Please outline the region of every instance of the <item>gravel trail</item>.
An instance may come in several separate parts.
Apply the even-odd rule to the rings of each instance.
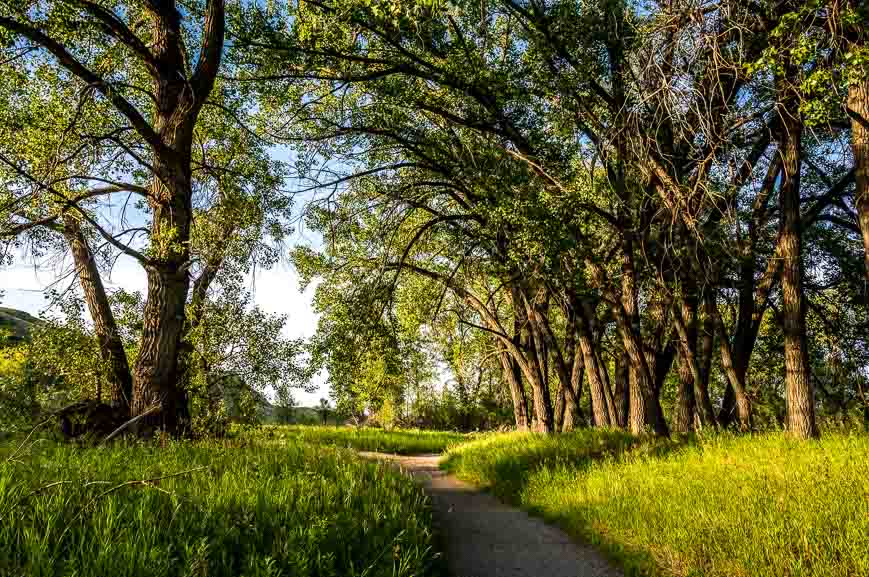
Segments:
[[[395,463],[422,483],[433,504],[434,519],[438,530],[444,535],[445,552],[452,577],[619,577],[623,574],[611,566],[601,554],[592,547],[576,543],[560,530],[513,507],[504,504],[492,496],[440,470],[438,465],[441,455],[408,456],[363,452],[362,457],[384,460]]]

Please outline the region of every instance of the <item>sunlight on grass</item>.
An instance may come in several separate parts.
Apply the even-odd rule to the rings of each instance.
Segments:
[[[389,430],[365,427],[286,425],[284,426],[268,426],[246,434],[261,439],[284,440],[294,440],[317,444],[333,445],[365,451],[387,452],[406,455],[411,454],[438,453],[474,437],[465,434],[447,431],[433,431],[414,429],[393,429]]]
[[[573,534],[600,545],[633,574],[685,576],[820,577],[855,577],[869,574],[869,436],[826,435],[820,442],[798,442],[777,434],[749,437],[720,436],[686,441],[640,441],[618,432],[587,431],[554,437],[526,434],[499,435],[451,450],[445,466],[464,479],[489,488],[492,492],[556,523]]]
[[[363,461],[349,451],[300,443],[265,446],[261,443],[173,443],[165,448],[146,445],[97,449],[60,446],[45,442],[7,462],[12,447],[0,447],[0,575],[153,576],[248,576],[307,575],[390,576],[431,575],[435,570],[429,505],[420,488],[391,468]],[[154,479],[185,471],[189,473],[159,480]]]

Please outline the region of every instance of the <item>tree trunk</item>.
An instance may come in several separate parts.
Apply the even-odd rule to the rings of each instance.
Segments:
[[[685,358],[684,350],[680,348],[678,356],[678,364],[679,384],[672,422],[672,428],[674,432],[681,433],[687,433],[693,430],[695,406],[694,385],[694,380],[692,372]]]
[[[862,235],[864,250],[864,275],[869,285],[869,78],[864,76],[862,80],[850,86],[848,95],[847,104],[851,118],[851,137],[855,168],[855,204],[858,214],[858,219]]]
[[[696,310],[695,301],[687,299],[681,304],[681,312],[677,311],[674,315],[676,327],[680,338],[680,357],[688,367],[691,374],[691,381],[695,384],[702,384],[704,379],[697,356],[696,345],[697,341],[696,318]],[[716,427],[714,413],[708,395],[708,390],[700,391],[700,395],[695,394],[695,400],[699,395],[701,399],[701,405],[698,412],[700,426]],[[695,388],[695,393],[699,392]]]
[[[661,435],[667,435],[668,431],[666,423],[661,416],[656,415],[656,404],[651,391],[652,383],[652,378],[645,355],[641,349],[641,343],[638,336],[634,331],[623,308],[617,304],[613,307],[618,328],[626,354],[630,362],[628,374],[628,387],[630,398],[629,402],[628,429],[635,434],[641,434],[645,432],[647,424],[653,427],[655,433]]]
[[[579,347],[574,345],[573,350],[573,360],[571,374],[571,387],[575,393],[577,402],[574,404],[568,404],[565,416],[563,430],[568,431],[573,430],[577,425],[582,417],[579,405],[579,399],[581,399],[582,387],[584,372],[583,354]]]
[[[714,318],[719,335],[722,368],[728,380],[733,396],[740,429],[741,431],[746,432],[751,430],[751,414],[750,403],[747,394],[743,378],[736,369],[730,347],[725,328],[719,314],[715,311]]]
[[[554,334],[548,318],[548,309],[543,307],[533,307],[529,304],[526,309],[535,339],[543,344],[543,350],[548,351],[553,360],[559,381],[557,403],[561,403],[560,408],[557,404],[556,411],[562,413],[566,410],[572,414],[578,410],[579,396],[572,384],[572,366],[568,366],[559,343]],[[575,334],[575,314],[568,314],[568,320],[566,325],[565,346],[566,358],[572,359],[575,364]],[[555,423],[555,429],[560,431],[562,423],[561,417],[557,417]]]
[[[520,317],[520,326],[524,327],[521,351],[527,352],[527,366],[523,371],[531,389],[534,408],[534,420],[531,427],[536,431],[549,433],[553,432],[553,411],[548,387],[545,382],[545,376],[539,359],[542,352],[542,344],[535,337],[525,305],[528,301],[519,289],[513,287],[513,299],[514,313]]]
[[[625,228],[622,232],[622,288],[620,302],[614,305],[613,310],[626,353],[630,360],[629,371],[629,404],[628,429],[635,434],[642,434],[649,424],[657,435],[668,435],[668,430],[657,399],[653,394],[654,378],[650,371],[642,346],[637,300],[636,275],[634,264],[633,232]]]
[[[161,428],[173,435],[185,432],[189,424],[188,398],[179,373],[179,357],[186,319],[185,307],[190,283],[187,267],[190,259],[188,238],[190,234],[192,191],[189,170],[189,160],[185,163],[183,158],[155,160],[155,168],[162,177],[153,181],[151,201],[153,216],[151,234],[155,256],[146,266],[148,290],[143,315],[143,325],[138,357],[135,365],[132,416],[138,415],[155,405],[159,405],[161,410],[145,419],[146,426]]]
[[[557,432],[562,432],[565,414],[565,393],[563,384],[560,381],[556,393],[556,400],[554,410],[554,430]]]
[[[63,219],[63,234],[71,250],[82,290],[93,322],[101,357],[108,367],[107,380],[111,390],[111,405],[124,413],[128,413],[132,394],[132,377],[123,344],[98,270],[86,238],[81,229],[79,221],[67,213]]]
[[[780,100],[784,103],[778,107],[783,127],[780,138],[780,149],[783,171],[780,192],[780,253],[782,261],[782,309],[785,356],[785,382],[787,406],[787,428],[792,435],[801,438],[817,437],[818,432],[815,420],[814,393],[810,377],[805,328],[805,298],[803,290],[803,273],[800,212],[800,180],[802,121],[793,115],[798,113],[798,99],[789,83],[794,76],[785,79],[777,79]]]
[[[528,411],[527,402],[522,384],[521,370],[502,345],[499,345],[500,351],[500,358],[504,375],[509,386],[513,405],[515,426],[518,431],[525,431],[529,429],[528,418]]]
[[[615,353],[614,369],[615,391],[615,403],[617,415],[617,422],[619,427],[623,428],[627,428],[627,418],[629,410],[629,388],[628,384],[629,374],[629,361],[626,357],[626,353],[620,350]]]
[[[178,386],[178,351],[185,319],[184,311],[189,283],[186,270],[160,270],[151,268],[147,271],[148,281],[148,292],[143,318],[142,336],[135,370],[132,412],[134,416],[142,413],[157,403],[161,407],[157,419],[148,419],[149,423],[160,426],[170,433],[177,433],[184,429],[189,419],[186,392]]]
[[[611,427],[616,426],[614,410],[614,402],[607,402],[608,385],[604,374],[605,368],[601,366],[600,360],[594,349],[594,345],[585,319],[581,316],[578,320],[578,341],[589,384],[589,391],[591,403],[593,425],[597,427]]]
[[[553,413],[548,386],[541,380],[542,372],[538,358],[534,350],[532,350],[529,356],[529,365],[531,374],[528,379],[531,387],[534,410],[534,419],[532,425],[533,431],[540,432],[549,433],[553,432]],[[527,342],[529,347],[535,347],[533,336],[529,335]]]
[[[680,339],[680,346],[678,350],[678,365],[679,385],[673,419],[673,431],[685,433],[692,431],[696,406],[694,390],[695,382],[702,379],[694,352],[696,345],[697,338],[695,301],[687,296],[681,305],[681,313],[675,312],[674,319]]]
[[[715,326],[711,306],[717,306],[708,294],[704,299],[704,310],[700,350],[701,358],[700,366],[702,379],[700,383],[695,383],[694,393],[695,399],[695,414],[699,420],[700,406],[706,412],[707,418],[706,422],[716,426],[720,424],[715,417],[715,412],[711,402],[709,391],[709,384],[711,376],[711,368],[713,353],[715,333]]]
[[[189,409],[186,391],[179,385],[178,356],[185,324],[185,305],[189,288],[190,236],[192,213],[192,154],[193,132],[200,111],[214,86],[224,49],[225,16],[223,0],[208,0],[201,35],[201,45],[194,72],[190,75],[183,38],[182,20],[173,0],[152,5],[146,12],[151,21],[148,68],[152,77],[152,95],[154,103],[153,128],[145,131],[151,151],[153,172],[148,202],[152,211],[149,253],[144,263],[148,284],[139,352],[133,375],[132,415],[136,416],[158,403],[161,411],[145,419],[147,425],[161,427],[172,435],[183,432],[189,421]]]

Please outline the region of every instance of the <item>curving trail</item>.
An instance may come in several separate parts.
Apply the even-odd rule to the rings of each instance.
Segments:
[[[592,547],[574,542],[565,533],[522,511],[502,503],[494,497],[440,470],[438,465],[441,455],[404,456],[378,453],[362,452],[362,457],[387,461],[397,465],[421,482],[432,501],[435,523],[442,534],[451,577],[619,577],[623,574],[611,566],[601,554]]]

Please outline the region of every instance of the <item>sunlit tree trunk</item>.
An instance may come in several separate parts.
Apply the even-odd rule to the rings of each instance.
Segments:
[[[798,115],[798,98],[791,84],[794,74],[786,78],[777,78],[777,86],[780,100],[779,113],[782,118],[782,129],[780,135],[780,153],[782,160],[782,179],[779,196],[780,226],[780,254],[782,261],[782,310],[785,357],[785,381],[787,408],[787,428],[792,435],[801,438],[816,437],[818,433],[815,418],[814,394],[810,373],[806,340],[800,207],[800,186],[802,122]]]
[[[513,287],[513,298],[514,314],[518,317],[520,326],[524,327],[521,332],[522,336],[522,346],[518,349],[525,354],[526,366],[522,369],[531,389],[533,406],[533,416],[532,429],[538,432],[553,432],[553,412],[549,390],[544,381],[543,367],[539,361],[542,350],[542,344],[535,338],[525,304],[529,301],[520,289]]]
[[[627,426],[627,417],[629,409],[629,395],[628,380],[629,362],[623,350],[619,349],[614,356],[614,396],[618,426],[624,428]]]
[[[864,76],[862,80],[853,84],[849,88],[847,103],[848,110],[851,117],[851,141],[855,167],[855,181],[856,185],[855,200],[864,249],[864,272],[867,284],[869,287],[869,77]]]
[[[676,317],[676,325],[679,333],[681,345],[678,350],[678,370],[679,382],[672,423],[673,431],[684,433],[693,431],[694,415],[696,409],[695,394],[695,371],[692,365],[697,363],[696,357],[689,362],[689,356],[693,355],[691,347],[695,346],[697,341],[696,318],[692,306],[694,302],[687,296],[681,306],[681,317]]]
[[[88,242],[81,229],[79,221],[67,213],[63,219],[63,234],[70,248],[79,280],[94,327],[101,356],[108,367],[107,379],[111,392],[111,405],[123,413],[129,412],[129,404],[132,397],[132,377],[124,348],[104,286]]]
[[[692,372],[685,358],[684,352],[681,348],[678,357],[678,369],[679,383],[672,421],[672,428],[674,432],[681,433],[691,432],[694,427],[695,402],[694,389],[694,380]]]
[[[145,265],[148,284],[139,352],[133,373],[133,391],[132,414],[137,416],[157,404],[161,411],[146,419],[150,425],[161,427],[171,433],[181,432],[188,426],[189,410],[186,392],[180,384],[178,361],[185,323],[185,307],[188,294],[190,257],[189,244],[192,215],[192,155],[193,133],[199,112],[214,85],[223,52],[224,34],[224,0],[209,0],[201,33],[201,48],[195,71],[189,75],[181,19],[174,1],[170,0],[148,7],[152,25],[149,52],[154,110],[153,137],[149,140],[152,150],[152,183],[148,200],[152,211],[150,255]]]
[[[500,350],[499,355],[502,367],[503,374],[510,389],[513,406],[515,426],[517,430],[522,431],[528,430],[529,426],[528,419],[528,410],[526,397],[522,384],[522,378],[521,371],[518,366],[503,347],[499,344]]]

